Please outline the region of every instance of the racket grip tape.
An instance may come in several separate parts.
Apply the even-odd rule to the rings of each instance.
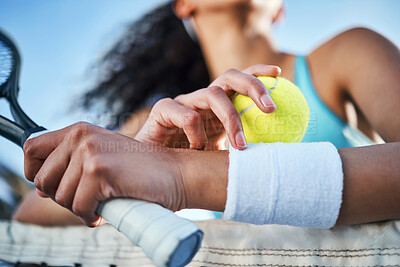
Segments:
[[[179,217],[169,210],[164,208],[157,204],[138,200],[121,199],[111,199],[102,203],[97,210],[97,213],[105,219],[118,230],[127,236],[133,243],[142,248],[146,255],[158,266],[184,266],[190,262],[200,248],[203,236],[203,232],[192,221]]]

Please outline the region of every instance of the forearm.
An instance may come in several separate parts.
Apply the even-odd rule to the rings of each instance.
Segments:
[[[228,174],[229,156],[228,151],[204,151],[184,149],[174,149],[176,158],[179,163],[187,196],[188,202],[188,208],[198,208],[219,211],[224,211],[227,195]]]
[[[390,144],[377,145],[365,147],[339,149],[339,153],[342,161],[344,174],[344,181],[343,200],[337,224],[352,224],[379,221],[391,219],[400,219],[400,143],[388,143]]]
[[[337,224],[352,224],[379,221],[390,219],[400,219],[400,143],[390,143],[392,144],[377,145],[368,147],[339,149],[339,153],[343,164],[344,180],[343,200]],[[182,170],[187,190],[189,208],[200,208],[223,211],[226,203],[228,177],[229,155],[227,151],[206,151],[178,150],[177,153],[182,163]]]
[[[81,220],[68,210],[56,204],[55,202],[48,198],[41,198],[35,191],[31,191],[25,196],[20,205],[13,216],[13,220],[15,220],[26,223],[42,225],[48,226],[65,225],[73,225],[82,224]]]

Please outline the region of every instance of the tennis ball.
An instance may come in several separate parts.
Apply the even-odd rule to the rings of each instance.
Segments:
[[[266,142],[300,142],[304,136],[308,125],[310,113],[308,105],[303,95],[297,86],[288,80],[280,77],[276,78],[262,76],[257,78],[261,80],[268,90],[270,95],[277,107],[275,111],[267,114],[261,111],[249,97],[238,94],[233,98],[233,103],[241,118],[244,132],[247,142],[251,143]]]

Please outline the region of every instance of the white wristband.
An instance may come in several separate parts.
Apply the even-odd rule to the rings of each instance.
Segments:
[[[331,228],[336,222],[342,201],[343,181],[342,163],[336,148],[330,143],[261,143],[253,144],[249,143],[247,149],[243,151],[236,150],[230,147],[229,160],[229,175],[227,199],[224,215],[224,219],[257,224],[282,224],[296,226],[322,228]]]

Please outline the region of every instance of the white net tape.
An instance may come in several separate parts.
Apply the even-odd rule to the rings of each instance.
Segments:
[[[400,266],[400,221],[391,221],[380,223],[341,227],[337,227],[331,230],[318,230],[276,225],[260,226],[228,222],[221,220],[197,222],[205,233],[202,247],[189,266],[343,266]],[[127,238],[108,225],[93,229],[82,226],[60,227],[42,227],[12,222],[2,221],[0,225],[0,259],[5,261],[12,262],[46,263],[53,266],[72,266],[77,263],[83,266],[153,266],[151,262],[140,249],[131,244]]]

